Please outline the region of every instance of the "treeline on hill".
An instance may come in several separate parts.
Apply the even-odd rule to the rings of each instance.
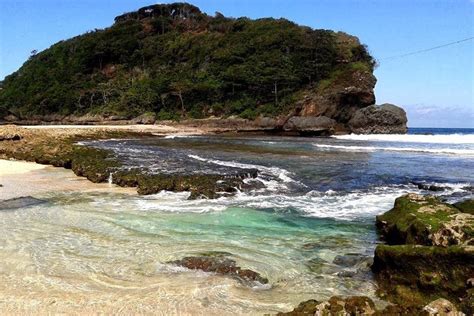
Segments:
[[[8,76],[1,82],[0,99],[0,118],[10,113],[23,118],[35,115],[59,114],[64,115],[72,114],[79,115],[87,113],[132,117],[148,112],[155,112],[159,119],[199,118],[212,115],[238,115],[245,118],[253,118],[260,114],[272,116],[282,113],[295,100],[298,91],[330,77],[331,72],[344,67],[367,67],[371,71],[375,62],[358,40],[346,34],[303,27],[284,19],[268,19],[228,18],[218,13],[213,17],[204,14],[196,7],[183,3],[167,5],[154,5],[117,17],[113,26],[103,30],[96,30],[56,44],[42,52],[32,55],[19,70]]]

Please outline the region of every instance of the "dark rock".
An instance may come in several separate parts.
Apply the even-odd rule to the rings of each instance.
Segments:
[[[338,255],[334,258],[333,263],[340,266],[345,267],[352,267],[358,264],[367,260],[368,258],[367,256],[360,254],[353,253],[349,253],[349,254],[342,255]]]
[[[336,124],[336,121],[325,116],[312,117],[310,116],[293,116],[284,124],[283,129],[286,131],[290,131],[308,133],[317,133],[322,134],[324,133],[329,134],[333,133],[334,128]]]
[[[432,185],[424,183],[419,183],[413,182],[413,184],[417,185],[418,189],[422,190],[438,192],[444,191],[448,188],[446,187],[436,185]]]
[[[355,133],[365,134],[372,133],[381,133],[385,134],[398,133],[403,134],[407,132],[407,119],[406,112],[400,107],[390,104],[384,104],[382,105],[373,105],[357,110],[348,123],[350,130]]]
[[[352,296],[344,298],[339,296],[333,296],[328,301],[322,302],[315,300],[310,300],[300,303],[293,311],[285,313],[278,313],[277,315],[299,316],[300,315],[372,315],[376,313],[375,304],[370,298],[363,296]]]
[[[0,211],[11,210],[16,209],[25,208],[45,203],[47,203],[46,201],[35,198],[30,196],[25,196],[27,197],[22,197],[5,200],[1,200],[0,203]]]
[[[354,277],[357,273],[356,271],[346,270],[344,270],[337,273],[338,278],[339,277],[350,278]]]
[[[455,305],[446,299],[438,299],[431,302],[425,306],[421,305],[417,306],[397,305],[388,305],[382,310],[377,310],[374,303],[370,298],[363,296],[352,296],[344,298],[339,296],[332,296],[329,300],[321,302],[313,299],[300,303],[293,311],[285,313],[279,313],[276,315],[280,315],[300,316],[304,315],[327,316],[360,316],[364,315],[383,316],[457,316],[465,315],[458,311]]]
[[[474,249],[470,246],[457,246],[443,247],[435,246],[401,245],[394,246],[380,245],[376,249],[372,269],[375,275],[380,291],[387,294],[390,301],[397,303],[410,303],[414,305],[420,305],[435,297],[444,297],[456,300],[465,295],[468,287],[466,282],[468,278],[474,274]]]
[[[186,257],[182,259],[170,262],[170,263],[193,270],[201,270],[207,272],[211,272],[231,276],[241,281],[248,282],[258,282],[262,284],[267,284],[268,280],[256,272],[236,266],[236,262],[234,260],[218,255],[213,256],[202,256]]]

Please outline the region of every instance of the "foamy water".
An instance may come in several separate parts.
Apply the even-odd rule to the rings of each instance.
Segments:
[[[446,144],[474,144],[474,134],[460,134],[438,135],[424,135],[402,134],[375,134],[365,135],[352,134],[348,135],[340,135],[332,136],[333,138],[343,140],[368,141],[400,142],[411,143],[423,143]]]

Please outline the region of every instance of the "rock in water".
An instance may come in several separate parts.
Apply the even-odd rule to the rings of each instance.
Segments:
[[[219,255],[215,256],[198,256],[186,257],[180,260],[169,262],[192,270],[201,270],[207,272],[211,272],[231,276],[241,281],[248,282],[258,282],[262,284],[267,284],[268,280],[256,272],[248,269],[243,269],[237,266],[235,261]]]
[[[344,298],[339,296],[333,296],[328,301],[322,302],[314,300],[310,300],[300,303],[293,311],[286,313],[277,313],[281,316],[285,315],[289,316],[310,315],[373,315],[377,313],[374,303],[370,298],[363,296],[352,296]]]
[[[348,123],[349,129],[355,133],[366,134],[370,133],[385,134],[398,133],[403,134],[407,132],[407,119],[406,112],[401,108],[395,105],[389,104],[384,104],[382,105],[373,105],[357,110]]]
[[[34,198],[30,196],[25,196],[27,197],[22,197],[16,198],[0,201],[0,211],[10,210],[24,208],[40,204],[46,203],[46,201]]]
[[[390,245],[405,244],[414,244],[430,246],[471,245],[474,243],[474,215],[462,212],[457,208],[452,205],[441,202],[438,198],[431,196],[424,196],[416,194],[408,194],[396,199],[395,204],[393,209],[381,215],[376,217],[376,224],[384,240]]]
[[[468,314],[473,312],[473,290],[468,280],[474,276],[474,215],[462,212],[464,208],[469,209],[469,201],[458,207],[441,202],[437,197],[414,194],[408,194],[396,199],[393,209],[377,217],[377,226],[387,245],[378,245],[375,251],[374,262],[372,268],[379,287],[379,292],[390,301],[405,305],[420,306],[440,297],[451,299],[455,302],[460,302],[463,310]],[[441,313],[437,315],[449,315]]]

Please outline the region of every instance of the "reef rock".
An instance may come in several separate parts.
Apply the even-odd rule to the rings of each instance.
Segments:
[[[372,268],[379,287],[379,294],[390,301],[406,305],[420,306],[440,297],[450,299],[461,307],[466,313],[471,313],[473,309],[473,289],[470,281],[474,274],[474,216],[462,210],[469,210],[470,201],[465,201],[455,206],[441,202],[437,197],[414,194],[408,194],[396,199],[394,208],[384,214],[377,217],[377,225],[382,238],[388,244],[376,246],[374,261]],[[440,313],[435,315],[452,315]]]
[[[262,284],[267,284],[268,280],[256,272],[248,269],[242,269],[241,267],[237,266],[235,261],[220,255],[215,256],[193,256],[170,262],[170,263],[193,270],[201,270],[207,272],[211,272],[231,276],[241,281],[248,282],[258,282]]]
[[[414,244],[430,246],[474,245],[474,215],[462,212],[455,206],[441,202],[438,198],[431,196],[425,196],[414,194],[408,194],[396,199],[394,208],[376,218],[376,225],[380,232],[383,239],[390,245],[404,244]]]
[[[349,129],[354,133],[365,134],[374,133],[381,134],[396,133],[403,134],[407,132],[407,119],[406,112],[401,108],[392,104],[384,104],[382,105],[373,105],[359,109],[354,114],[348,123]]]

